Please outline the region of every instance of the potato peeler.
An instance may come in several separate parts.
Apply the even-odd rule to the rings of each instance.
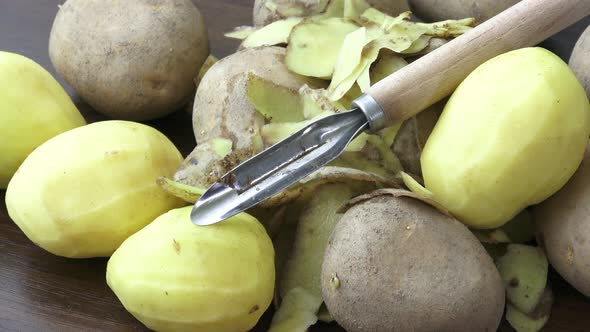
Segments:
[[[190,217],[194,224],[203,226],[216,223],[251,208],[277,194],[337,158],[351,141],[364,131],[375,132],[385,127],[404,121],[451,94],[472,71],[488,60],[503,53],[520,48],[533,46],[582,19],[590,14],[590,0],[523,0],[506,10],[375,84],[365,94],[353,101],[351,110],[322,118],[244,162],[226,174],[209,188],[195,204]]]

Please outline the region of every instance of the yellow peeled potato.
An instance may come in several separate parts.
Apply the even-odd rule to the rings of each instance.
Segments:
[[[110,258],[107,268],[107,283],[128,311],[149,328],[156,331],[245,332],[253,328],[271,303],[275,278],[273,245],[263,226],[252,216],[242,213],[220,223],[204,227],[192,224],[190,218],[191,206],[170,211],[159,217],[143,229],[126,240]]]
[[[9,215],[18,226],[35,244],[56,255],[74,258],[110,256],[125,239],[165,212],[183,204],[180,200],[169,195],[157,185],[156,179],[161,176],[171,176],[182,160],[182,156],[172,142],[156,130],[145,125],[123,121],[104,121],[74,129],[50,139],[29,155],[10,182],[6,194],[6,203]]]
[[[27,156],[36,148],[49,139],[61,133],[86,124],[84,119],[67,94],[56,80],[42,67],[29,58],[13,53],[0,51],[0,189],[5,189],[10,179]]]
[[[421,162],[425,187],[432,192],[434,198],[461,221],[473,228],[487,229],[501,226],[515,216],[525,207],[541,202],[559,190],[571,177],[581,163],[590,131],[590,106],[583,87],[569,68],[558,56],[542,48],[532,47],[509,52],[487,61],[466,78],[451,97],[427,142],[422,153]]]

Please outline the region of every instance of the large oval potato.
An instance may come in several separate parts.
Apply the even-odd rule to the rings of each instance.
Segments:
[[[0,51],[0,132],[1,136],[0,143],[0,189],[6,188],[11,178],[26,157],[36,148],[49,139],[68,130],[85,125],[86,122],[68,95],[56,80],[42,67],[32,60],[18,54]]]
[[[253,328],[271,303],[275,278],[273,245],[263,226],[254,218],[243,213],[217,224],[199,228],[190,221],[191,206],[166,212],[143,229],[130,237],[117,249],[108,262],[106,278],[108,284],[127,310],[148,327],[156,331],[174,331],[245,332]]]
[[[512,6],[521,0],[449,0],[445,1],[435,0],[409,0],[410,5],[412,12],[422,19],[428,22],[434,22],[452,19],[460,19],[470,17],[474,17],[479,24],[487,20]]]
[[[180,200],[164,192],[155,182],[159,176],[171,176],[183,158],[174,145],[163,135],[153,128],[137,123],[122,121],[105,121],[70,130],[49,140],[30,154],[9,183],[6,195],[6,204],[10,217],[32,242],[52,253],[61,256],[77,258],[108,256],[128,237],[165,212],[183,204]]]
[[[422,152],[421,163],[425,187],[432,192],[434,198],[461,221],[474,228],[487,229],[499,227],[510,220],[526,207],[543,201],[565,185],[580,164],[590,132],[590,106],[583,88],[565,62],[556,55],[542,48],[532,47],[509,52],[496,57],[481,65],[466,78],[449,99]]]
[[[575,73],[581,83],[585,88],[587,95],[590,99],[590,26],[588,26],[582,34],[576,44],[573,50],[569,61],[569,65]]]
[[[536,224],[537,240],[544,249],[551,264],[565,280],[585,295],[590,297],[590,271],[588,257],[590,257],[590,144],[586,149],[585,157],[577,171],[567,184],[557,193],[533,208],[534,220]]]
[[[451,332],[496,331],[501,321],[505,302],[505,293],[501,278],[490,256],[471,232],[459,222],[444,215],[430,206],[413,198],[382,195],[357,203],[346,211],[331,235],[324,259],[321,280],[323,297],[329,311],[338,323],[350,332],[423,331]]]
[[[49,43],[49,56],[58,73],[97,111],[113,118],[139,121],[157,118],[178,110],[194,96],[195,86],[193,81],[209,53],[207,30],[199,11],[190,0],[67,0],[60,8],[52,27]]]

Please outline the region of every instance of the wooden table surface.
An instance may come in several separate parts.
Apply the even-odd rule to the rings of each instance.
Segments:
[[[127,313],[107,286],[105,280],[106,259],[71,260],[54,256],[33,245],[8,217],[4,201],[5,191],[0,192],[0,331],[146,331],[142,325]],[[68,91],[88,121],[97,121],[105,119],[91,110],[55,73],[50,63],[47,49],[49,32],[53,19],[62,0],[0,0],[0,50],[15,52],[32,58],[51,72]],[[251,25],[251,9],[253,0],[194,0],[204,15],[210,33],[212,53],[220,58],[232,53],[237,47],[237,41],[222,37],[223,33],[238,25]],[[556,296],[552,316],[544,331],[590,331],[590,300],[578,293],[552,271],[551,278]],[[195,146],[190,117],[184,112],[180,111],[164,119],[146,123],[159,129],[173,140],[185,156]],[[576,39],[589,22],[589,18],[542,44],[567,60]],[[318,324],[312,331],[343,331],[335,325]],[[271,315],[269,311],[261,320],[255,331],[266,331]],[[504,322],[500,331],[512,331]]]

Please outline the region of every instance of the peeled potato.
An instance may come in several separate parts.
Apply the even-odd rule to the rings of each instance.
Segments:
[[[108,284],[127,310],[148,327],[156,331],[246,332],[253,328],[272,301],[275,278],[273,245],[263,226],[254,218],[243,213],[217,224],[199,228],[190,222],[191,207],[184,207],[163,214],[143,229],[130,237],[120,246],[108,262],[106,279]]]
[[[32,151],[50,138],[69,130],[87,124],[68,95],[50,73],[32,60],[18,54],[6,52],[0,52],[0,131],[1,135],[0,144],[0,189],[6,188],[11,178],[21,164]]]
[[[52,63],[59,75],[65,79],[95,110],[112,118],[130,120],[148,120],[164,116],[178,110],[191,99],[195,90],[194,80],[209,54],[207,30],[199,11],[190,0],[128,0],[124,1],[110,0],[67,0],[59,9],[50,34],[49,53]]]
[[[425,186],[432,194],[434,199],[441,204],[460,220],[472,228],[487,229],[500,227],[529,205],[537,204],[551,196],[567,183],[580,164],[590,132],[590,106],[583,88],[567,65],[556,55],[545,49],[533,47],[508,52],[494,58],[481,65],[465,79],[450,98],[426,143],[421,156],[421,165]]]
[[[161,176],[171,176],[182,159],[181,154],[169,139],[153,128],[138,123],[123,121],[103,121],[74,129],[50,139],[29,155],[10,182],[6,194],[6,205],[10,217],[29,239],[42,248],[56,255],[74,258],[103,257],[110,256],[128,236],[136,232],[164,212],[183,205],[182,201],[165,192],[155,181]]]

